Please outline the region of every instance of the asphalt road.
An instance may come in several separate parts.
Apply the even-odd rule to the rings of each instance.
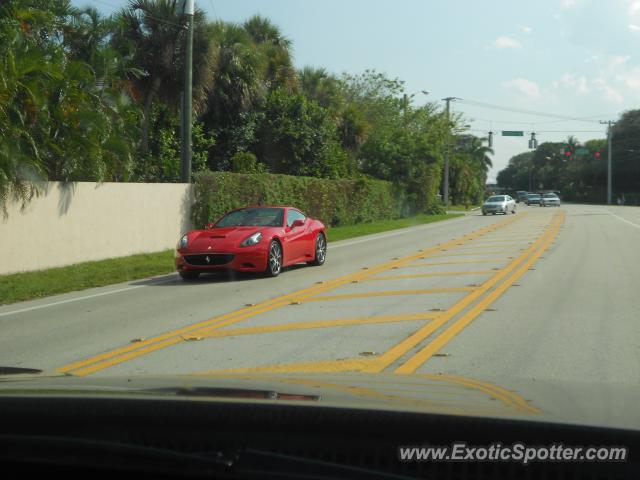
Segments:
[[[483,217],[477,211],[458,219],[329,244],[328,262],[322,267],[293,267],[274,279],[245,276],[212,275],[187,283],[171,275],[0,307],[0,365],[28,367],[94,376],[218,372],[370,372],[460,375],[465,377],[567,381],[637,384],[640,377],[640,248],[640,208],[568,205],[559,209],[520,206],[517,215]]]

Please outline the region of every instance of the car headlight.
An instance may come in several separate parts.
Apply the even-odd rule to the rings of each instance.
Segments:
[[[260,241],[262,237],[262,233],[261,232],[257,232],[243,240],[240,245],[242,247],[252,246],[255,245],[260,242]]]
[[[187,247],[188,243],[188,235],[186,234],[184,234],[181,238],[178,243],[178,249],[183,249]]]

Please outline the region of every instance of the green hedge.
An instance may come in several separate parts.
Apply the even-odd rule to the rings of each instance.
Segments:
[[[216,219],[229,210],[249,205],[270,204],[295,206],[312,217],[319,219],[329,226],[348,225],[395,218],[400,217],[401,201],[390,182],[368,179],[344,180],[334,180],[306,177],[270,174],[245,174],[225,172],[203,172],[195,175],[195,203],[192,213],[196,228],[200,227]]]

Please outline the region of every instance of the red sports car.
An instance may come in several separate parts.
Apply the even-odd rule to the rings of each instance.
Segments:
[[[283,267],[302,262],[314,265],[323,265],[326,259],[327,243],[325,228],[322,222],[306,216],[296,208],[288,206],[256,206],[230,211],[213,224],[209,224],[205,229],[189,231],[178,242],[176,256],[176,269],[183,279],[196,279],[200,273],[218,270],[232,270],[248,272],[263,272],[269,276],[277,276]]]

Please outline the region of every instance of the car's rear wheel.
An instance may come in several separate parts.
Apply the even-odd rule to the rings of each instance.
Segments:
[[[283,258],[283,254],[281,244],[276,240],[272,240],[269,246],[269,250],[267,264],[265,274],[270,277],[274,277],[278,276],[282,269]]]
[[[324,264],[326,259],[327,247],[326,237],[323,233],[319,233],[316,238],[315,247],[315,256],[314,260],[307,263],[311,265],[320,266]]]
[[[178,272],[181,278],[185,280],[195,280],[199,278],[200,272],[194,271],[186,271],[188,272],[182,271]]]

